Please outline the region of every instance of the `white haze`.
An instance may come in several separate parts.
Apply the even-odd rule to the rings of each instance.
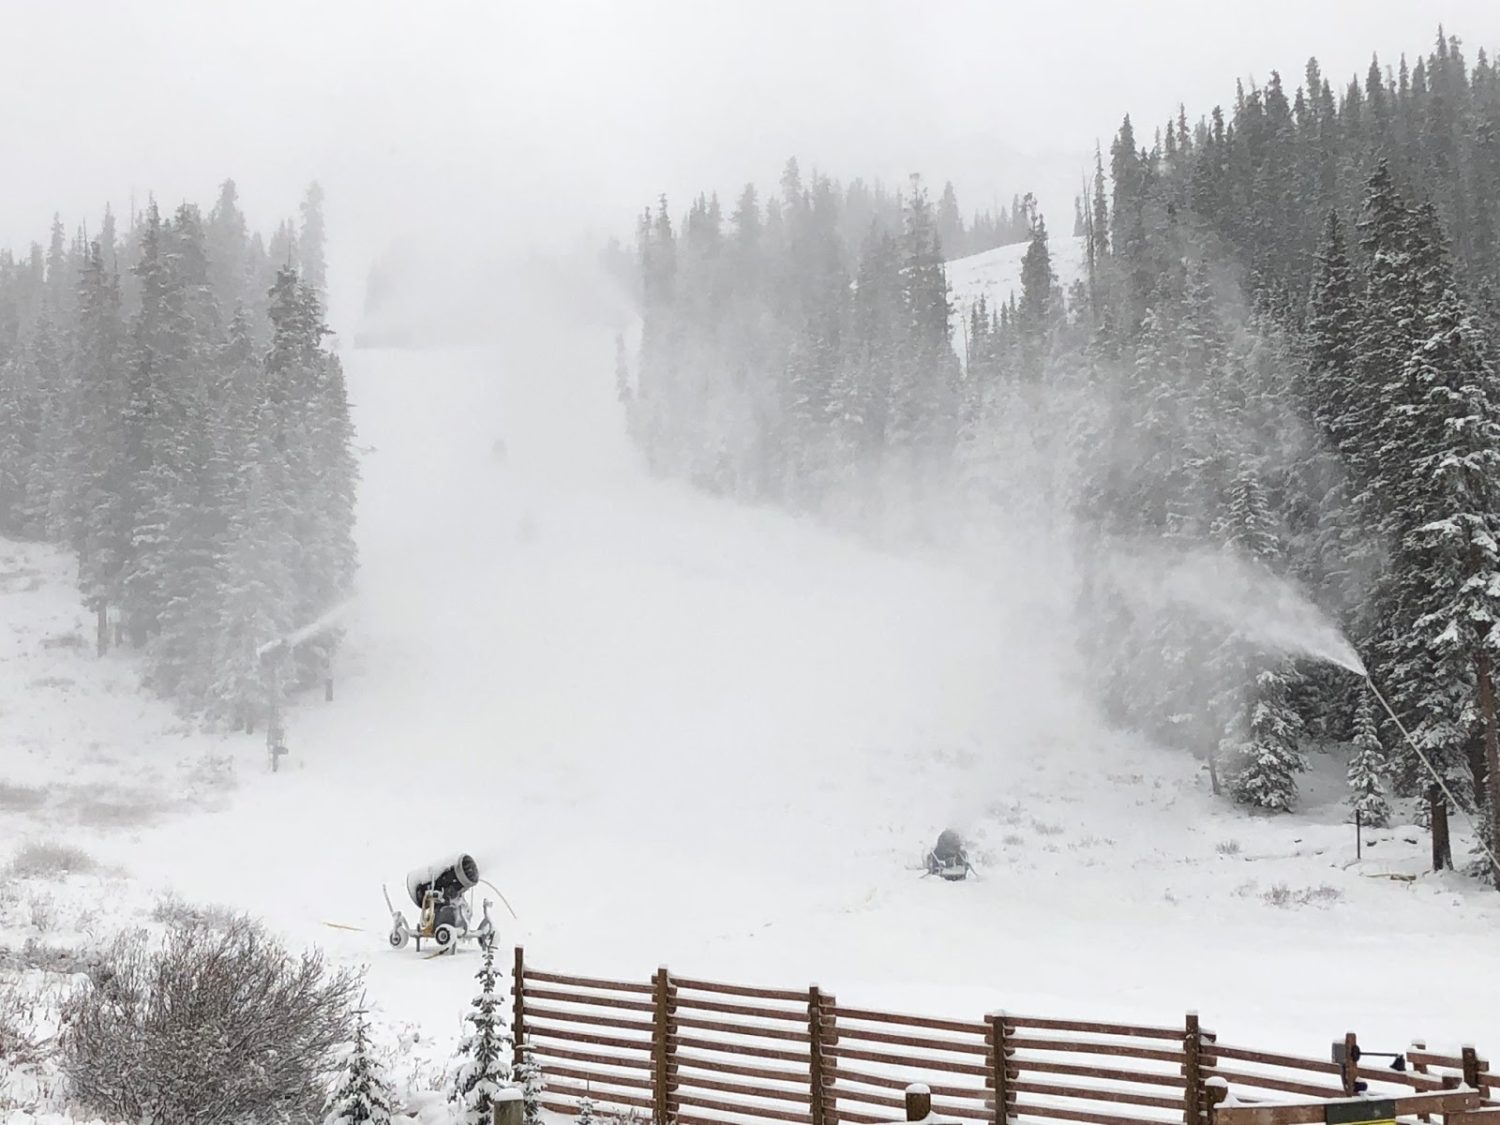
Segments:
[[[715,188],[726,198],[748,179],[771,189],[787,155],[842,178],[954,180],[966,211],[1036,189],[1055,232],[1069,229],[1073,188],[1127,110],[1145,139],[1185,101],[1192,116],[1232,99],[1235,74],[1262,79],[1276,67],[1293,86],[1311,52],[1335,83],[1365,69],[1371,47],[1393,62],[1401,49],[1426,49],[1439,18],[1471,44],[1500,42],[1500,7],[1487,0],[1453,0],[1438,9],[1398,0],[1319,5],[1280,0],[1204,13],[1184,0],[1124,5],[1108,0],[1025,7],[972,1],[921,9],[889,0],[586,3],[384,2],[217,4],[158,1],[8,6],[9,65],[7,163],[17,173],[0,181],[0,240],[16,246],[44,236],[54,210],[70,228],[153,192],[168,206],[187,197],[208,206],[222,177],[236,178],[252,225],[265,230],[294,209],[311,179],[326,189],[333,324],[347,343],[358,326],[370,264],[405,246],[411,278],[399,317],[448,319],[501,342],[496,367],[527,372],[511,386],[546,386],[546,402],[586,413],[544,432],[576,443],[575,457],[547,457],[550,472],[576,475],[618,418],[596,381],[610,379],[609,334],[629,313],[597,275],[592,255],[607,236],[631,237],[636,210],[666,192],[679,213],[691,193]],[[957,565],[984,578],[981,597],[955,611],[955,591],[973,587],[916,564],[899,582],[883,562],[808,565],[811,573],[870,573],[868,595],[894,622],[879,643],[919,640],[917,655],[871,654],[858,627],[827,643],[846,690],[834,706],[812,689],[827,672],[809,662],[799,727],[833,737],[861,707],[873,715],[898,692],[942,714],[933,724],[950,748],[976,729],[1009,749],[1044,755],[1103,736],[1086,706],[1072,640],[1071,560],[1032,474],[1018,466],[1002,518],[973,527]],[[402,511],[398,480],[385,492],[373,467],[362,495],[363,589],[381,589],[383,615],[418,618],[432,584],[453,581],[436,557],[408,567],[398,543],[422,541],[431,511]],[[782,639],[818,652],[817,616],[744,651],[735,705],[761,716],[777,711]],[[528,422],[449,404],[430,440],[448,451],[523,440]],[[690,541],[710,579],[732,548],[687,516],[674,533],[641,525],[667,555]],[[1356,666],[1359,660],[1294,612],[1274,642]],[[972,819],[995,778],[982,785],[913,795],[934,814]],[[458,385],[437,357],[405,368],[441,400]],[[479,463],[435,456],[454,494],[466,490]],[[1186,598],[1223,594],[1222,578],[1186,568]],[[548,543],[568,534],[548,511],[523,515]],[[765,620],[799,611],[807,591],[766,604]],[[1263,602],[1229,599],[1239,621],[1262,612]],[[973,673],[957,689],[938,655]],[[369,528],[395,528],[383,555]],[[548,716],[578,700],[541,700]],[[490,559],[476,550],[474,574],[486,574]],[[597,644],[598,631],[578,630],[579,644]],[[590,651],[571,648],[566,662],[589,661]],[[725,604],[743,594],[723,579]],[[588,564],[609,573],[607,550]],[[614,503],[602,489],[587,510]]]
[[[1367,68],[1371,49],[1393,64],[1399,51],[1427,50],[1439,20],[1471,46],[1500,41],[1500,7],[1487,0],[1350,0],[1220,5],[1210,16],[1189,0],[1083,0],[1028,7],[970,0],[921,9],[889,0],[702,4],[693,0],[452,0],[436,5],[397,0],[201,4],[195,0],[67,1],[4,5],[11,55],[0,83],[8,106],[5,161],[20,172],[0,183],[0,243],[16,246],[44,237],[53,212],[92,228],[106,199],[123,213],[132,196],[210,202],[219,179],[237,178],[253,223],[266,228],[293,211],[307,181],[316,178],[327,188],[336,329],[351,332],[368,263],[401,235],[438,243],[438,258],[491,256],[499,247],[573,245],[580,233],[629,235],[634,210],[664,191],[677,202],[707,187],[730,192],[749,179],[770,186],[788,154],[842,177],[954,179],[967,209],[1035,189],[1056,232],[1068,229],[1073,191],[1095,148],[1132,111],[1144,140],[1185,101],[1191,115],[1232,100],[1234,75],[1264,80],[1273,67],[1292,85],[1312,52],[1336,85]]]
[[[1273,574],[1262,565],[1230,549],[1207,547],[1178,548],[1162,543],[1117,545],[1108,553],[1108,571],[1117,588],[1136,608],[1157,613],[1180,606],[1256,645],[1282,653],[1327,661],[1363,677],[1367,674],[1365,664],[1338,627],[1292,580]]]

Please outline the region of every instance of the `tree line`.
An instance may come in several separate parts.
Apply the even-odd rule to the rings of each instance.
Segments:
[[[1223,626],[1121,596],[1120,551],[1226,552],[1301,585],[1344,629],[1459,802],[1493,831],[1500,790],[1494,663],[1500,644],[1500,496],[1496,496],[1500,383],[1500,74],[1482,50],[1471,65],[1457,40],[1441,33],[1425,57],[1371,69],[1336,93],[1313,60],[1290,95],[1278,73],[1193,122],[1184,108],[1143,144],[1127,116],[1074,211],[1088,269],[1065,293],[1055,281],[1045,220],[1031,209],[1019,293],[956,311],[947,285],[937,212],[916,180],[895,226],[873,222],[855,235],[838,185],[788,164],[779,196],[764,206],[748,187],[726,221],[701,198],[675,223],[664,201],[642,216],[636,236],[643,324],[639,355],[620,354],[619,386],[631,431],[653,468],[714,490],[867,523],[901,502],[929,530],[957,496],[1027,534],[1049,534],[1070,545],[1077,572],[1078,644],[1100,704],[1117,721],[1204,757],[1235,798],[1269,810],[1291,809],[1310,743],[1352,742],[1351,797],[1369,824],[1386,818],[1388,796],[1424,794],[1432,780],[1353,675],[1250,643]]]
[[[115,639],[142,651],[147,684],[182,707],[238,728],[250,728],[269,711],[273,694],[325,676],[338,636],[325,633],[297,649],[291,674],[270,683],[257,657],[261,646],[317,618],[351,592],[356,560],[352,534],[357,469],[344,378],[338,358],[326,347],[324,231],[321,189],[310,187],[297,222],[283,221],[269,239],[248,230],[233,181],[226,181],[208,213],[188,202],[165,215],[154,199],[120,231],[109,209],[92,237],[83,227],[70,237],[57,218],[48,243],[20,256],[0,250],[0,535],[58,543],[77,557],[79,592],[96,617],[100,652]]]

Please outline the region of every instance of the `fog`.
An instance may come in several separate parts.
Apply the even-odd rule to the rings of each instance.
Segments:
[[[1486,0],[1448,0],[1440,6],[1388,0],[1310,4],[1283,0],[1205,10],[1189,0],[1083,0],[1051,5],[944,3],[927,16],[889,0],[707,4],[687,0],[399,3],[391,1],[231,4],[167,2],[7,4],[7,162],[15,171],[0,190],[0,242],[18,246],[43,237],[54,210],[70,225],[95,221],[106,199],[120,212],[152,190],[167,204],[186,198],[208,203],[220,178],[235,177],[253,226],[272,227],[316,177],[328,191],[334,326],[347,330],[370,259],[402,231],[453,249],[629,235],[635,209],[664,191],[678,201],[704,188],[731,192],[748,179],[770,184],[789,154],[842,178],[954,180],[966,210],[1035,190],[1057,230],[1071,220],[1071,196],[1097,140],[1106,142],[1126,110],[1140,123],[1165,121],[1183,101],[1192,117],[1234,96],[1230,75],[1262,80],[1277,67],[1292,85],[1312,50],[1336,86],[1367,67],[1372,46],[1393,64],[1399,51],[1428,47],[1438,21],[1472,45],[1500,40],[1500,9]]]

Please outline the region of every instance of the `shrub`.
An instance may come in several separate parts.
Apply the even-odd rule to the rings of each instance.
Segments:
[[[97,864],[85,851],[71,845],[51,843],[33,843],[22,846],[10,863],[10,873],[21,878],[49,878],[71,873],[76,874],[86,873],[96,870]]]
[[[315,1118],[325,1096],[321,1078],[331,1070],[337,1048],[353,1036],[352,1003],[358,977],[346,969],[330,975],[319,953],[291,954],[248,917],[238,916],[222,928],[194,925],[172,932],[161,948],[151,949],[143,932],[119,937],[66,1005],[61,1064],[75,1101],[104,1117],[142,1122],[211,1123]]]
[[[0,979],[0,1065],[23,1065],[37,1061],[43,1052],[34,1030],[35,999],[21,990],[13,981]]]

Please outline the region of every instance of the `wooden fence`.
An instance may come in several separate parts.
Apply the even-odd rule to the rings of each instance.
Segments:
[[[529,967],[517,947],[512,978],[514,1036],[529,1046],[546,1077],[546,1108],[571,1115],[586,1094],[602,1109],[649,1116],[656,1125],[740,1125],[786,1121],[802,1125],[875,1125],[903,1118],[905,1089],[914,1082],[930,1087],[934,1114],[962,1122],[1059,1121],[1093,1125],[1206,1125],[1227,1086],[1239,1105],[1360,1094],[1391,1098],[1468,1086],[1490,1107],[1500,1095],[1500,1078],[1471,1047],[1451,1056],[1428,1052],[1419,1045],[1403,1053],[1410,1070],[1398,1071],[1363,1061],[1356,1035],[1345,1035],[1338,1063],[1224,1044],[1190,1012],[1179,1027],[1152,1027],[993,1013],[971,1020],[920,1017],[846,1006],[816,986],[801,990],[757,988],[676,976],[662,967],[649,982],[623,982],[542,971]]]

